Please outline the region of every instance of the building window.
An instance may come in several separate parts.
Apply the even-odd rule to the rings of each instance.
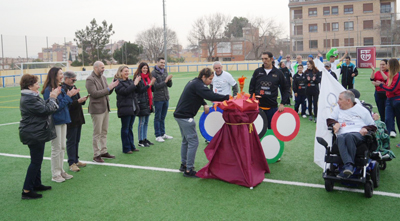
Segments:
[[[364,21],[363,22],[363,29],[373,29],[373,20],[366,20]]]
[[[309,40],[309,48],[318,48],[318,40]]]
[[[389,45],[393,42],[391,42],[391,38],[389,37],[381,37],[381,45]]]
[[[330,39],[324,39],[324,48],[330,48],[331,47],[330,44]]]
[[[303,35],[303,26],[301,25],[296,25],[298,26],[294,26],[294,35]]]
[[[294,19],[302,19],[302,10],[300,9],[298,10],[294,10]]]
[[[339,39],[332,39],[332,47],[339,47]]]
[[[339,31],[339,23],[332,23],[332,31]]]
[[[353,12],[353,5],[344,5],[344,14],[352,14]]]
[[[323,15],[330,15],[330,7],[323,7]]]
[[[318,28],[317,24],[309,24],[309,32],[318,32]]]
[[[391,7],[390,2],[384,2],[386,3],[381,3],[381,13],[391,13]]]
[[[317,16],[317,8],[309,8],[308,10],[309,16]]]
[[[354,25],[353,21],[349,21],[351,22],[344,22],[344,30],[346,31],[353,30],[354,29]]]
[[[386,29],[390,29],[391,27],[391,20],[381,20],[381,28]]]
[[[370,46],[374,45],[373,42],[373,37],[367,37],[365,38],[364,39],[364,46]]]
[[[329,33],[330,29],[330,23],[324,23],[323,26],[323,31],[326,32],[328,31]]]
[[[303,41],[295,41],[293,46],[293,50],[296,51],[303,51]]]
[[[363,4],[363,12],[366,13],[373,12],[373,3],[367,3]]]
[[[345,38],[344,41],[344,46],[354,46],[354,38]]]
[[[337,15],[338,13],[338,6],[332,6],[331,11],[332,9],[332,15]]]

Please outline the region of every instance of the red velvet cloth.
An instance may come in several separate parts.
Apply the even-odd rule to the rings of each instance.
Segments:
[[[264,174],[270,172],[257,132],[253,123],[258,115],[259,110],[252,110],[243,112],[237,109],[228,109],[223,111],[223,118],[226,122],[213,138],[204,151],[209,162],[205,167],[198,171],[196,175],[201,178],[206,178],[219,179],[231,183],[249,187],[253,187],[262,182],[265,177]],[[235,125],[229,125],[229,123],[245,123],[247,124]],[[250,122],[253,126],[253,131],[249,133]]]

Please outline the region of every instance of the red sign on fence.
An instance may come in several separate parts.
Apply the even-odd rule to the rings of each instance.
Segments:
[[[376,48],[374,47],[360,47],[362,48],[357,48],[357,68],[370,68],[371,66],[372,65],[375,69],[376,65]]]

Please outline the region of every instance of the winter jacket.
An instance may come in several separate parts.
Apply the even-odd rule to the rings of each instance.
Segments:
[[[348,65],[345,63],[343,63],[341,67],[341,71],[340,73],[342,76],[342,81],[341,79],[342,85],[354,84],[354,78],[355,77],[358,75],[358,71],[356,67],[353,63],[351,63]],[[353,78],[352,75],[354,72],[355,76]]]
[[[86,88],[89,95],[90,93],[90,98],[88,108],[88,112],[91,114],[102,114],[106,112],[106,111],[110,111],[109,99],[109,95],[113,92],[114,88],[113,90],[109,90],[106,77],[103,75],[98,75],[93,71],[86,79]]]
[[[67,95],[65,90],[61,87],[61,92],[58,96],[57,99],[59,108],[58,109],[53,115],[54,125],[59,125],[71,123],[71,120],[69,110],[69,106],[72,102],[72,99]],[[44,99],[48,101],[50,94],[51,90],[52,90],[50,86],[47,86],[43,94]]]
[[[151,76],[157,79],[153,86],[154,88],[153,97],[153,101],[165,101],[169,100],[169,92],[167,87],[172,87],[172,80],[169,80],[166,84],[165,81],[166,77],[167,79],[168,74],[166,69],[164,69],[163,73],[161,72],[157,66],[155,66],[154,70],[151,72]]]
[[[289,94],[287,89],[284,75],[281,71],[274,67],[273,67],[268,76],[263,66],[256,69],[253,74],[250,83],[249,87],[249,91],[250,95],[259,95],[262,97],[259,99],[260,103],[259,106],[266,108],[274,108],[278,106],[277,100],[278,94],[278,88],[280,88],[281,96],[282,96],[281,103],[286,102],[289,98]]]
[[[307,79],[304,73],[301,75],[300,76],[297,72],[293,77],[293,91],[299,95],[303,95],[307,94],[305,93],[307,84]]]
[[[19,134],[20,140],[23,144],[27,145],[31,145],[39,143],[43,143],[51,140],[57,137],[54,124],[52,118],[52,114],[57,111],[58,107],[57,100],[53,98],[50,98],[45,101],[39,95],[39,94],[29,90],[21,90],[21,97],[20,104],[21,118],[19,128]]]
[[[305,77],[306,75],[307,84],[306,91],[306,95],[312,95],[319,94],[319,85],[321,78],[322,75],[321,72],[319,72],[313,73],[313,71],[308,69],[304,72]],[[309,80],[308,81],[308,76],[311,79]],[[312,79],[315,77],[315,80]]]
[[[69,112],[71,120],[71,123],[67,124],[67,127],[70,128],[80,126],[83,124],[85,124],[85,120],[83,112],[82,106],[85,105],[86,101],[82,103],[80,103],[77,101],[81,98],[79,93],[70,98],[73,100],[70,106],[69,107]],[[76,90],[76,86],[70,86],[64,83],[63,82],[62,87],[65,91],[72,90],[74,87]]]
[[[116,95],[117,99],[117,111],[118,117],[137,115],[139,112],[139,108],[137,99],[136,94],[137,86],[135,86],[133,80],[129,79],[125,80],[121,79],[118,79],[119,83],[115,88]],[[116,80],[115,78],[114,81]]]
[[[229,95],[221,95],[215,93],[207,87],[202,80],[198,78],[194,78],[194,79],[188,82],[183,91],[176,107],[174,114],[174,118],[192,118],[196,115],[198,111],[201,106],[206,104],[205,99],[212,101],[221,101],[229,99]]]
[[[142,78],[138,85],[137,90],[136,89],[137,95],[138,105],[140,109],[139,113],[136,115],[141,116],[146,116],[150,115],[150,113],[154,112],[153,104],[150,108],[149,102],[148,89],[151,86],[147,85],[145,86],[143,79]]]

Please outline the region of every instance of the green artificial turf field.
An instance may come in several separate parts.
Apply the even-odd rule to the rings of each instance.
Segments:
[[[398,173],[400,166],[398,159],[388,162],[387,169],[380,173],[381,182],[379,188],[375,189],[375,194],[371,199],[364,198],[363,187],[359,188],[360,192],[350,192],[346,190],[335,190],[329,193],[323,188],[322,170],[313,162],[314,148],[315,123],[301,118],[300,132],[294,140],[285,143],[285,150],[280,163],[269,164],[271,173],[264,176],[271,181],[263,182],[252,190],[248,188],[227,183],[222,181],[184,178],[178,171],[180,164],[180,145],[181,139],[178,126],[173,117],[173,110],[186,83],[198,73],[174,73],[173,86],[170,90],[170,107],[166,121],[166,132],[175,138],[162,143],[155,143],[153,124],[154,114],[150,117],[148,137],[155,145],[147,148],[141,147],[139,152],[130,155],[122,154],[120,134],[120,121],[116,114],[116,105],[115,92],[110,96],[112,112],[110,116],[108,139],[108,149],[111,154],[116,155],[116,159],[104,161],[113,165],[89,164],[78,173],[69,172],[75,177],[63,183],[51,182],[50,159],[50,142],[46,143],[45,158],[42,167],[42,182],[53,187],[51,191],[43,192],[43,199],[21,201],[21,190],[30,158],[6,156],[1,154],[11,154],[29,156],[29,149],[19,141],[18,130],[18,122],[20,118],[19,105],[20,91],[19,87],[13,87],[0,89],[0,171],[0,212],[2,220],[125,220],[295,220],[397,220],[400,197],[399,179]],[[83,126],[79,152],[80,161],[92,161],[92,124],[90,115],[85,115],[86,124]],[[360,91],[362,100],[375,105],[373,94],[374,88],[369,80],[370,70],[361,70],[354,87]],[[196,157],[195,168],[200,169],[208,162],[203,151],[207,145],[199,132],[200,143]],[[247,93],[252,71],[230,71],[235,79],[243,75],[247,77],[244,89]],[[392,149],[396,155],[400,157],[400,149],[395,147],[400,138],[391,139]],[[87,95],[83,81],[78,81],[77,86],[82,89],[81,95]],[[136,145],[137,143],[137,121],[133,127]],[[68,164],[64,162],[64,169],[68,171]],[[195,117],[198,123],[201,112]],[[288,181],[286,184],[272,182]]]

